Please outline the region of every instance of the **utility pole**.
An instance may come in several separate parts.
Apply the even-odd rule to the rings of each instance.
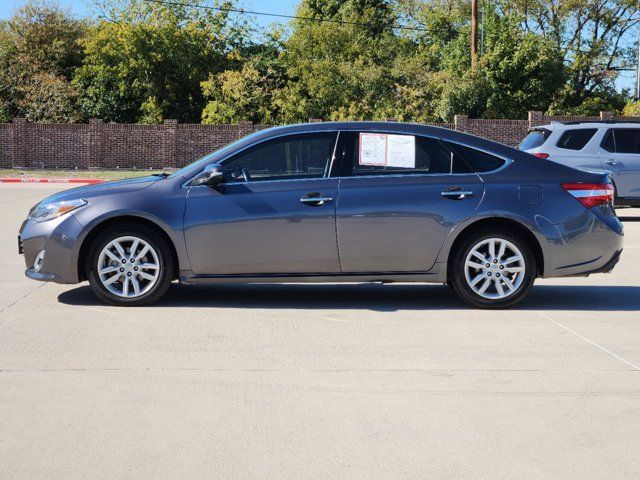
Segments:
[[[635,97],[636,101],[640,101],[640,31],[639,29],[638,42],[637,62],[636,69],[636,92]]]
[[[476,71],[477,55],[477,38],[478,16],[478,0],[471,0],[471,9],[472,7],[471,16],[472,14],[471,23],[471,69],[474,73]]]

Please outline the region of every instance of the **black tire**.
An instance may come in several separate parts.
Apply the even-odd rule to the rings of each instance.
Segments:
[[[166,292],[173,278],[173,258],[171,250],[165,239],[154,230],[146,226],[127,223],[110,228],[99,234],[92,244],[88,251],[86,274],[92,289],[96,296],[105,303],[116,306],[140,306],[152,304],[161,298]],[[97,271],[100,253],[111,241],[124,236],[133,236],[142,239],[152,247],[158,257],[159,271],[157,279],[148,291],[136,297],[127,298],[114,294],[104,286]]]
[[[456,293],[463,301],[472,306],[478,308],[495,309],[512,307],[524,299],[530,290],[537,276],[537,268],[535,256],[529,243],[519,235],[504,228],[497,227],[493,228],[486,228],[474,232],[467,236],[458,246],[453,254],[452,260],[449,265],[450,271],[450,282]],[[524,270],[520,285],[510,294],[506,297],[489,299],[479,294],[469,285],[465,273],[465,263],[468,255],[475,246],[483,241],[493,238],[506,240],[516,246],[523,256]],[[488,276],[492,271],[488,271]]]

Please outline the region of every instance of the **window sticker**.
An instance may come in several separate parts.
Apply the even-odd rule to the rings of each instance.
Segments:
[[[360,150],[359,155],[359,165],[382,166],[386,166],[386,153],[387,135],[383,134],[369,133],[360,133],[360,139],[359,146]]]
[[[415,137],[407,135],[387,135],[387,147],[386,164],[387,166],[403,168],[415,168],[416,164],[415,147]]]
[[[415,168],[416,163],[415,154],[415,136],[372,133],[360,133],[359,152],[359,164],[369,166],[385,166],[401,168]]]

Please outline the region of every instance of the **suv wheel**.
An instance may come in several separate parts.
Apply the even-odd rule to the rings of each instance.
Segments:
[[[515,305],[526,296],[533,284],[537,271],[535,259],[528,243],[518,236],[506,230],[498,229],[488,229],[470,235],[455,252],[452,263],[451,282],[455,291],[464,301],[473,306],[481,308],[503,308]]]
[[[171,281],[173,274],[173,264],[171,252],[163,238],[154,231],[146,227],[134,225],[123,225],[108,230],[99,235],[90,248],[89,253],[87,277],[94,292],[100,299],[109,304],[123,306],[133,306],[146,305],[154,302],[164,295]]]

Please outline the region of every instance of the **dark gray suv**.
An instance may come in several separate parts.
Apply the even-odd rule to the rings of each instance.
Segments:
[[[622,227],[612,206],[613,190],[607,175],[586,172],[541,159],[497,143],[446,129],[403,123],[346,122],[302,124],[259,131],[221,149],[172,174],[120,181],[73,189],[48,197],[33,208],[20,230],[19,249],[24,252],[28,278],[72,284],[88,279],[96,295],[106,302],[119,305],[152,304],[164,294],[173,279],[186,284],[229,282],[425,282],[450,284],[464,301],[478,307],[508,307],[525,297],[536,277],[579,276],[612,270],[622,251]]]

